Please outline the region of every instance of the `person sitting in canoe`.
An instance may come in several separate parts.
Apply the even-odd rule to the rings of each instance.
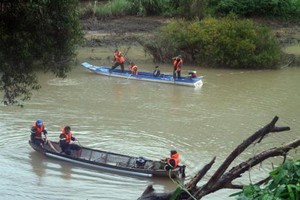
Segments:
[[[124,66],[125,60],[123,53],[117,49],[116,48],[114,55],[114,61],[113,59],[114,64],[111,69],[110,71],[114,70],[116,67],[121,66],[121,70],[123,74],[124,70]]]
[[[66,126],[62,129],[62,133],[60,135],[60,139],[59,143],[63,153],[65,153],[67,155],[71,155],[71,150],[76,150],[77,152],[77,157],[80,157],[81,151],[81,147],[73,142],[77,140],[76,138],[72,136],[71,128],[70,126]]]
[[[153,76],[155,77],[159,77],[160,76],[160,72],[159,68],[158,70],[159,66],[155,66],[155,70],[153,72]]]
[[[170,158],[166,158],[161,160],[165,163],[164,164],[163,168],[168,171],[168,170],[175,169],[179,164],[179,153],[175,150],[171,150],[170,153]]]
[[[129,69],[133,75],[138,75],[138,67],[135,63],[131,62],[130,64],[130,68]]]
[[[47,132],[43,123],[42,119],[37,119],[35,123],[33,125],[31,129],[31,141],[35,144],[39,146],[41,145],[42,146],[46,143],[48,139],[47,134]],[[42,134],[44,134],[44,138],[43,139]]]

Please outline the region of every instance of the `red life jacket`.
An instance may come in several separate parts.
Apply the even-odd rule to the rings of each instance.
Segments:
[[[130,67],[130,71],[133,73],[131,74],[138,75],[138,69],[137,65],[131,65]]]
[[[179,165],[179,154],[178,153],[174,154],[171,156],[172,157],[167,159],[167,163],[170,163],[171,160],[174,160],[175,164],[175,166],[173,166],[173,170],[174,169]]]
[[[72,137],[72,133],[70,130],[69,133],[67,133],[65,132],[65,128],[62,129],[62,134],[64,135],[66,139],[66,143],[70,143]]]
[[[34,127],[36,131],[35,134],[35,138],[38,139],[42,139],[42,133],[44,129],[44,125],[39,126],[41,127],[37,126],[36,121],[33,125],[33,127]]]
[[[183,63],[183,61],[180,57],[178,61],[177,59],[178,58],[174,59],[173,64],[175,70],[180,71],[181,70],[181,66]]]
[[[125,59],[123,55],[120,51],[116,51],[118,52],[114,53],[114,56],[115,60],[119,63],[121,63],[125,62]]]

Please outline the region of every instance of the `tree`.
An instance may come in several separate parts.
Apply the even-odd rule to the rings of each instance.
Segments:
[[[35,71],[40,70],[46,72],[50,71],[58,77],[64,78],[71,69],[70,65],[76,55],[75,50],[82,40],[83,36],[78,17],[78,0],[65,0],[57,1],[45,0],[41,1],[37,0],[16,0],[12,1],[4,0],[0,0],[0,47],[0,91],[4,93],[2,101],[6,104],[18,104],[22,101],[30,99],[33,90],[38,90],[40,87]]]
[[[237,157],[247,149],[251,144],[260,143],[268,134],[291,130],[289,127],[276,127],[275,124],[279,119],[276,115],[271,122],[253,134],[236,147],[219,167],[206,183],[201,186],[197,185],[199,182],[206,174],[211,168],[215,161],[216,157],[215,157],[207,164],[182,188],[177,188],[174,192],[166,193],[156,193],[152,186],[148,186],[144,192],[138,200],[151,200],[158,199],[162,200],[175,199],[179,200],[184,199],[200,199],[205,196],[218,190],[227,188],[234,189],[242,189],[244,185],[238,185],[233,183],[234,180],[242,176],[243,173],[251,169],[251,168],[272,157],[283,156],[285,161],[287,154],[290,150],[295,149],[300,146],[300,139],[297,139],[291,142],[280,147],[271,148],[260,153],[237,165],[233,167],[227,171],[229,167]],[[263,179],[254,185],[260,185],[266,182],[271,178],[268,177]]]

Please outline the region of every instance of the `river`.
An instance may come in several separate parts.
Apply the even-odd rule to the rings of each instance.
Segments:
[[[216,155],[216,162],[201,183],[207,180],[232,150],[246,138],[271,121],[274,116],[279,116],[278,126],[289,126],[292,130],[281,133],[275,133],[264,139],[262,143],[252,146],[236,159],[236,164],[264,150],[299,138],[300,122],[300,96],[299,92],[300,82],[300,68],[283,68],[279,70],[263,70],[255,71],[247,70],[197,69],[197,74],[203,76],[204,84],[201,89],[106,77],[90,73],[80,66],[80,62],[87,60],[95,55],[104,58],[110,54],[110,50],[98,49],[90,50],[82,49],[78,57],[78,62],[65,80],[59,79],[50,74],[39,73],[42,89],[33,93],[32,99],[24,104],[24,108],[0,105],[0,155],[1,163],[0,168],[1,176],[0,189],[1,199],[80,199],[112,199],[128,200],[137,199],[148,185],[152,183],[158,192],[172,191],[176,186],[173,181],[164,179],[133,177],[90,169],[45,157],[34,151],[28,144],[30,127],[37,118],[43,119],[51,140],[58,140],[59,133],[64,125],[70,125],[74,134],[84,146],[120,153],[157,159],[168,156],[171,149],[175,149],[181,154],[181,163],[186,165],[187,181]],[[271,168],[271,161],[266,161],[261,166],[246,173],[237,183],[254,181],[267,175]],[[231,199],[227,196],[236,190],[221,190],[202,199]],[[139,61],[141,70],[152,71],[155,66],[148,57]],[[163,72],[171,72],[170,65],[165,64],[160,66]],[[183,74],[196,68],[193,66],[184,66]],[[292,151],[289,158],[299,158],[299,152]],[[93,64],[100,64],[103,60],[89,60]],[[278,164],[280,159],[273,159],[272,163]]]

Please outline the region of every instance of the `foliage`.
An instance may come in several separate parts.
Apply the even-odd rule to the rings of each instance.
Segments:
[[[289,160],[281,165],[270,173],[271,178],[264,187],[260,187],[256,185],[249,185],[244,187],[242,192],[237,193],[232,195],[233,196],[239,195],[237,199],[242,200],[250,200],[254,199],[258,200],[269,199],[284,199],[295,200],[300,199],[300,160],[293,161]]]
[[[248,17],[253,16],[260,16],[277,17],[285,19],[294,20],[300,20],[300,0],[280,0],[282,1],[274,0],[220,0],[218,1],[214,0],[212,6],[216,7],[216,12],[223,14],[228,14],[232,12],[239,15]]]
[[[83,17],[96,13],[97,18],[105,18],[113,16],[133,15],[144,16],[158,16],[179,17],[187,19],[195,19],[197,18],[202,19],[207,16],[225,16],[231,13],[246,17],[259,16],[275,17],[284,19],[300,21],[300,0],[226,0],[110,0],[107,4],[97,3],[98,1],[86,8],[81,14]]]
[[[82,18],[89,16],[95,15],[99,18],[104,19],[115,16],[131,15],[144,16],[157,16],[180,17],[184,17],[188,19],[199,18],[203,18],[205,14],[205,10],[208,0],[112,0],[107,2],[107,4],[100,4],[95,1],[94,5],[91,4],[83,9],[81,13]]]
[[[275,68],[280,59],[280,50],[278,42],[272,33],[268,28],[254,24],[251,20],[241,20],[228,17],[218,20],[212,18],[204,20],[201,24],[201,30],[199,36],[201,38],[200,49],[201,54],[197,57],[200,59],[205,60],[209,63],[215,64],[218,66],[222,66],[232,68]]]
[[[159,61],[166,61],[159,59],[173,56],[179,52],[184,55],[185,60],[198,63],[207,63],[211,66],[234,68],[275,68],[280,59],[280,50],[279,45],[272,33],[269,29],[255,24],[249,20],[239,20],[234,17],[229,17],[221,19],[209,18],[202,21],[198,20],[190,21],[183,20],[183,19],[171,21],[167,26],[163,27],[159,33],[153,39],[144,45],[147,50]],[[161,55],[157,55],[158,51]]]
[[[170,0],[127,0],[131,3],[132,7],[131,6],[132,13],[135,13],[140,16],[144,16],[159,15],[165,7],[166,4],[167,6],[170,2]]]
[[[100,6],[95,8],[95,16],[100,19],[104,19],[113,16],[124,16],[130,13],[131,5],[129,1],[127,0],[112,0],[114,1],[110,1],[102,6]]]
[[[16,104],[31,97],[31,91],[40,88],[34,69],[39,69],[46,72],[50,71],[59,77],[65,77],[67,72],[70,71],[70,64],[75,56],[75,52],[77,45],[81,42],[82,34],[78,18],[78,1],[72,0],[53,1],[49,0],[40,1],[28,0],[23,1],[18,0],[14,1],[1,1],[1,5],[0,19],[1,17],[0,33],[1,37],[0,42],[1,49],[0,50],[0,90],[3,91],[3,99],[5,104]]]

